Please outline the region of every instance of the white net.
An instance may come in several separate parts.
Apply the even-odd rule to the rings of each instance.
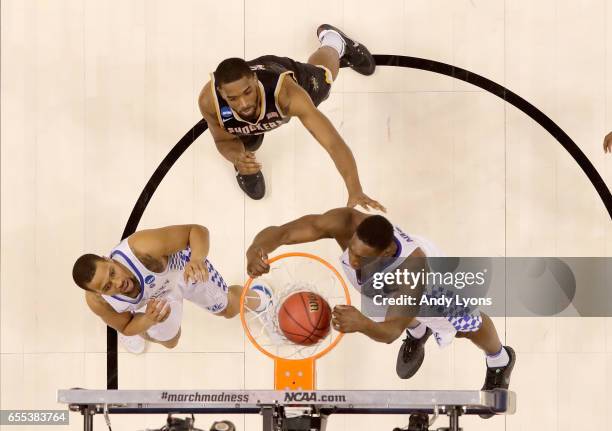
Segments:
[[[332,310],[337,305],[347,303],[347,297],[341,282],[336,274],[321,262],[312,258],[301,256],[290,256],[271,263],[270,272],[254,280],[250,287],[260,284],[264,284],[272,290],[274,298],[273,304],[260,312],[251,309],[245,304],[245,319],[246,325],[252,337],[259,346],[271,354],[286,359],[305,359],[316,355],[331,345],[339,334],[332,328],[329,335],[313,345],[307,346],[299,345],[292,342],[285,337],[279,327],[278,320],[278,313],[285,299],[297,292],[314,292],[326,300]],[[257,294],[247,292],[247,296],[253,296]]]

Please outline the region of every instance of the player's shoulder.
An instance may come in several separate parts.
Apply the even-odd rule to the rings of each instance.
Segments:
[[[151,253],[152,249],[155,249],[160,240],[159,229],[144,229],[134,233],[127,238],[127,243],[130,249],[139,260],[143,255],[147,255]]]
[[[200,109],[207,113],[214,114],[215,108],[213,97],[212,81],[209,80],[204,86],[201,91],[198,98],[198,102]]]
[[[362,220],[368,216],[368,215],[349,207],[340,207],[329,210],[321,215],[322,221],[335,226],[340,226],[344,228],[353,230]]]
[[[314,104],[311,97],[308,93],[296,80],[295,76],[290,72],[286,72],[281,82],[280,88],[278,92],[277,101],[287,116],[294,116],[301,117],[302,115],[318,111],[318,109]]]
[[[339,218],[349,219],[363,219],[368,217],[370,215],[361,212],[353,208],[349,207],[340,207],[331,209],[323,214]]]
[[[284,99],[288,102],[299,99],[309,98],[308,94],[304,88],[297,82],[294,74],[290,71],[284,71],[280,80],[279,84],[278,97],[279,101]]]
[[[295,109],[295,101],[301,99],[303,90],[297,83],[289,72],[285,72],[284,76],[279,84],[280,86],[277,95],[277,102],[285,114],[291,116],[296,113],[292,111]]]

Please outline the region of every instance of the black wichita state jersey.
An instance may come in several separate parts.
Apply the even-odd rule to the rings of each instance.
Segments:
[[[258,135],[277,128],[289,121],[291,117],[286,117],[278,105],[278,97],[283,81],[288,75],[300,84],[301,78],[307,80],[306,73],[301,64],[289,58],[267,55],[246,62],[255,73],[259,81],[260,100],[260,114],[255,122],[250,122],[242,118],[230,107],[217,90],[213,73],[211,75],[213,94],[218,122],[228,132],[234,135],[241,136]]]

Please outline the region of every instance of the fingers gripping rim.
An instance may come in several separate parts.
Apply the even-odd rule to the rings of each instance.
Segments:
[[[270,265],[283,259],[295,257],[305,258],[314,261],[323,266],[333,274],[333,278],[338,281],[339,285],[346,300],[347,305],[351,305],[349,290],[344,280],[338,271],[328,262],[322,258],[313,254],[302,252],[290,252],[278,255],[267,260],[266,263]],[[240,300],[240,315],[242,324],[245,332],[251,343],[261,352],[274,360],[290,361],[293,359],[287,359],[270,352],[258,342],[251,332],[247,321],[246,314],[248,310],[245,306],[246,295],[254,281],[253,277],[249,277],[243,288]],[[333,349],[339,342],[344,335],[339,332],[328,346],[308,358],[315,360],[323,356]]]

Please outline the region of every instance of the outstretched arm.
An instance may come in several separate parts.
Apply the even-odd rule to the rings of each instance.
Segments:
[[[253,277],[269,272],[269,266],[266,262],[267,255],[283,245],[312,242],[324,238],[336,238],[350,236],[349,231],[352,227],[352,218],[357,212],[349,208],[337,208],[322,214],[305,216],[280,226],[271,226],[264,229],[257,234],[247,252],[247,273]]]
[[[347,206],[352,207],[359,205],[366,209],[370,207],[384,211],[386,210],[381,204],[370,198],[363,192],[359,177],[357,166],[353,154],[328,118],[316,108],[307,92],[291,79],[286,79],[283,84],[285,92],[283,99],[286,103],[286,115],[297,116],[306,128],[328,153],[344,181],[349,194]]]
[[[91,310],[103,320],[106,324],[122,334],[128,336],[138,335],[146,331],[154,325],[161,322],[165,321],[169,315],[171,310],[166,300],[154,299],[148,302],[145,313],[140,312],[136,313],[126,312],[121,313],[117,312],[107,303],[97,295],[86,291],[85,297],[87,304]]]
[[[405,329],[417,324],[416,317],[419,311],[419,302],[424,290],[424,284],[421,280],[415,285],[403,283],[397,280],[385,284],[384,288],[379,291],[381,298],[402,298],[413,297],[413,303],[405,305],[392,305],[387,308],[384,322],[377,322],[371,319],[352,306],[346,305],[339,305],[334,308],[332,319],[335,328],[341,332],[360,332],[378,342],[390,343],[400,337]],[[396,268],[401,271],[405,270],[412,273],[428,270],[427,258],[421,249],[419,247]],[[375,299],[362,297],[362,308],[365,301],[372,299],[376,303]]]
[[[244,175],[255,174],[261,170],[261,165],[256,159],[254,153],[245,150],[244,145],[238,137],[229,133],[223,128],[219,122],[214,104],[212,89],[212,83],[208,82],[204,87],[200,94],[198,102],[201,114],[206,121],[210,132],[213,138],[218,151],[224,158],[233,164],[240,173]]]
[[[373,321],[351,305],[339,305],[334,308],[332,322],[334,328],[340,332],[345,333],[359,332],[378,342],[391,343],[401,336],[404,330],[414,322],[414,317],[398,317],[388,318],[384,321],[380,322]]]

